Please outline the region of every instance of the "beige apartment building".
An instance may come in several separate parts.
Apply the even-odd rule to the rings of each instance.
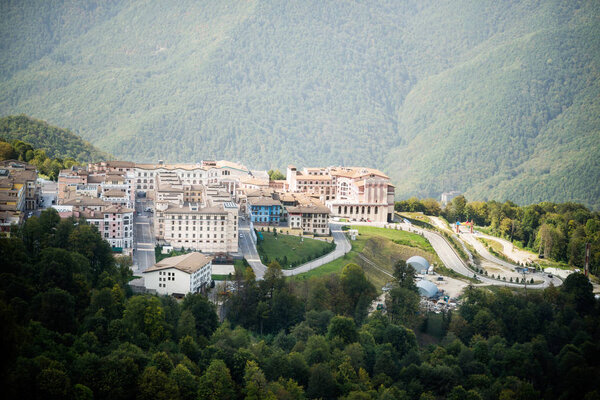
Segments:
[[[61,170],[58,177],[58,204],[62,204],[68,199],[84,196],[91,197],[98,197],[112,204],[128,208],[133,208],[135,199],[135,190],[132,185],[133,175],[131,172],[123,171],[117,171],[114,169],[100,168],[95,164],[90,164],[89,170],[78,167]]]
[[[37,172],[34,165],[14,160],[5,160],[0,163],[0,236],[10,236],[11,225],[23,223],[24,218],[24,212],[33,210],[37,207],[38,197]]]
[[[290,192],[303,193],[314,196],[319,196],[320,200],[329,210],[332,217],[346,218],[357,221],[387,222],[393,220],[395,188],[387,175],[377,169],[358,167],[343,167],[305,168],[299,171],[294,165],[287,168],[286,186]]]
[[[155,174],[155,188],[153,196],[155,200],[155,214],[154,227],[156,239],[177,248],[191,249],[207,253],[221,253],[238,252],[238,221],[239,207],[233,202],[226,186],[195,184],[185,183],[173,170]]]
[[[198,203],[175,204],[167,203],[157,203],[156,208],[154,225],[156,238],[160,241],[165,241],[175,248],[191,249],[205,253],[229,253],[238,251],[238,206],[232,202],[205,207],[201,207]]]
[[[35,166],[28,163],[15,160],[5,160],[0,162],[0,181],[1,191],[8,191],[16,194],[17,200],[17,206],[16,210],[21,211],[28,211],[36,209],[38,200],[37,171]]]
[[[87,196],[78,196],[70,199],[63,200],[62,204],[53,206],[58,212],[61,218],[67,218],[72,216],[78,218],[84,218],[88,224],[96,226],[102,238],[108,242],[115,251],[122,251],[129,254],[133,248],[133,241],[134,227],[133,216],[134,210],[129,208],[107,202],[99,198],[95,198]]]

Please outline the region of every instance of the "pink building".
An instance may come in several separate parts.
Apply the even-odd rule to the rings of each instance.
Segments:
[[[133,247],[133,232],[134,228],[133,217],[133,209],[120,206],[116,206],[98,199],[82,197],[75,199],[69,200],[67,204],[52,206],[58,211],[61,218],[67,218],[73,216],[77,218],[85,218],[87,223],[96,226],[102,237],[115,249],[121,249],[126,252],[130,252]]]
[[[130,249],[133,247],[133,231],[134,227],[133,220],[133,209],[117,206],[111,206],[103,210],[103,217],[101,229],[100,231],[103,238],[109,242],[113,248]]]

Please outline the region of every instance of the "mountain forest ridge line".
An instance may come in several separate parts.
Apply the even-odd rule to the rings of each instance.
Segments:
[[[600,208],[599,166],[600,111],[598,2],[557,2],[384,2],[321,4],[317,2],[279,5],[275,2],[221,3],[209,6],[184,1],[166,8],[157,2],[107,2],[101,6],[57,5],[40,9],[31,20],[20,15],[36,5],[32,0],[17,7],[5,5],[0,63],[0,114],[27,113],[69,128],[120,158],[149,161],[158,159],[191,161],[213,158],[214,154],[260,168],[283,167],[289,162],[299,165],[370,165],[389,173],[401,197],[434,196],[453,188],[465,192],[469,199],[513,200],[522,205],[543,201],[577,201],[596,209]],[[17,23],[30,27],[27,39],[36,38],[36,49],[18,33]]]
[[[21,141],[23,146],[33,146],[34,150],[44,150],[51,158],[56,156],[60,160],[73,160],[69,165],[73,163],[79,163],[84,165],[88,162],[95,162],[103,160],[108,160],[115,162],[131,163],[137,166],[148,166],[153,165],[158,168],[161,163],[170,168],[197,166],[207,161],[220,159],[219,157],[191,162],[171,162],[160,159],[150,162],[138,162],[125,159],[119,159],[94,147],[71,132],[48,124],[44,121],[33,119],[23,115],[9,116],[0,118],[0,139],[10,142]],[[237,160],[231,161],[221,159],[221,162],[237,164],[242,168],[247,168],[251,173],[264,172],[252,168]],[[269,170],[269,176],[273,179],[281,179],[272,177],[281,173],[279,168]],[[354,165],[343,166],[339,165],[329,165],[328,167],[362,168],[371,169],[370,167],[358,167]],[[402,200],[408,197],[396,192],[396,200]],[[384,175],[389,176],[388,171],[381,171]],[[316,168],[313,164],[305,168]],[[414,196],[410,201],[415,201]],[[58,174],[57,170],[53,176]],[[281,174],[282,179],[286,177]],[[479,199],[470,199],[476,201]]]

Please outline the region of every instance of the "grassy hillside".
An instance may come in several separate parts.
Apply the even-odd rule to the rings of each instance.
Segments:
[[[210,158],[227,158],[266,168],[297,164],[367,164],[386,170],[398,185],[398,197],[433,196],[450,189],[465,190],[471,199],[510,199],[519,202],[576,200],[600,209],[599,189],[589,190],[600,174],[598,159],[600,133],[599,106],[600,3],[596,1],[523,0],[503,1],[372,0],[361,2],[220,1],[216,2],[139,0],[82,2],[27,0],[0,3],[0,114],[26,113],[70,129],[118,157],[144,161],[160,159],[188,161]]]
[[[71,158],[80,162],[86,162],[103,160],[109,158],[108,154],[99,150],[88,142],[83,140],[78,136],[67,130],[52,126],[45,122],[22,115],[18,116],[11,116],[0,118],[0,140],[8,142],[19,140],[30,144],[37,149],[43,149],[46,155],[52,158]]]
[[[393,274],[394,265],[399,259],[406,260],[413,256],[418,255],[424,257],[431,263],[437,265],[437,272],[444,275],[453,272],[446,269],[427,240],[417,234],[401,231],[363,226],[352,226],[352,229],[358,229],[359,235],[355,241],[351,241],[352,250],[344,256],[315,269],[299,275],[292,279],[302,280],[312,277],[326,275],[332,273],[340,273],[345,265],[352,263],[360,265],[371,282],[376,286],[377,290],[381,293],[381,288],[393,278],[389,275]]]

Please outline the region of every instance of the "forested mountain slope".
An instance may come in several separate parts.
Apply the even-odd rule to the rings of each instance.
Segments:
[[[0,2],[0,114],[26,113],[70,129],[118,157],[139,160],[195,161],[208,158],[228,158],[259,167],[283,167],[288,163],[303,165],[330,164],[367,164],[383,169],[396,181],[399,197],[434,195],[451,188],[466,191],[470,199],[511,199],[519,203],[575,200],[600,209],[598,188],[600,141],[599,103],[600,5],[597,1],[487,1],[381,0],[332,2],[312,1],[221,1],[217,2],[140,0],[83,2],[27,0]]]
[[[31,144],[34,148],[44,150],[45,154],[51,158],[71,158],[80,162],[93,162],[103,160],[110,158],[108,154],[99,150],[88,142],[83,140],[78,136],[67,130],[52,126],[43,121],[33,119],[23,115],[0,118],[0,139],[7,142],[22,141]]]

